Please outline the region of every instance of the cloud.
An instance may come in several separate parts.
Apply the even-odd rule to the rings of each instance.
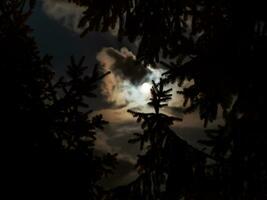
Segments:
[[[95,145],[95,149],[101,152],[106,152],[115,153],[113,148],[112,147],[108,142],[109,138],[104,132],[100,131],[98,131],[96,135]]]
[[[79,33],[81,33],[83,29],[84,28],[78,28],[78,25],[83,13],[86,9],[86,8],[75,4],[75,3],[70,2],[67,0],[42,0],[43,5],[43,9],[46,14],[46,15],[59,22],[65,27],[72,31]],[[118,36],[119,28],[119,17],[113,29],[111,28],[109,29],[109,33],[114,36]]]
[[[100,110],[93,112],[97,115],[98,114],[103,114],[103,115],[105,119],[106,120],[113,124],[118,124],[131,122],[133,118],[132,117],[127,111],[127,108],[125,107],[121,108],[119,107],[115,107],[117,108],[113,108],[101,109]]]
[[[78,24],[83,12],[86,9],[73,3],[69,3],[68,0],[42,0],[43,10],[46,14],[48,16],[58,21],[64,26],[70,30],[79,33],[83,30],[79,28],[78,29]]]
[[[149,66],[145,67],[141,65],[137,64],[135,55],[125,47],[119,50],[112,48],[103,48],[97,55],[97,59],[100,63],[104,71],[111,71],[112,73],[105,78],[101,84],[101,92],[106,98],[106,102],[113,103],[113,107],[109,110],[105,110],[106,117],[112,121],[124,121],[129,120],[129,115],[127,115],[127,109],[132,109],[136,110],[141,108],[141,112],[153,112],[153,108],[146,106],[150,98],[150,91],[144,92],[142,87],[144,83],[152,86],[152,80],[158,83],[165,70],[158,65],[156,69]],[[165,107],[162,111],[167,114],[181,117],[183,102],[185,101],[181,95],[176,92],[183,89],[179,87],[177,82],[171,83],[165,86],[166,89],[172,88],[171,95],[172,93],[172,99],[168,103],[168,107]],[[185,81],[184,88],[193,83]]]
[[[117,153],[117,159],[120,160],[126,161],[134,165],[136,162],[136,156],[138,153],[138,145],[129,145],[128,142],[129,139],[132,138],[132,134],[135,132],[139,132],[141,131],[139,126],[136,126],[136,124],[135,120],[132,120],[132,121],[119,124],[113,123],[109,124],[111,125],[106,126],[104,131],[98,131],[96,135],[95,148],[98,152],[102,152]]]
[[[128,141],[134,132],[142,132],[140,124],[136,124],[136,120],[127,111],[127,109],[132,109],[143,112],[153,112],[153,108],[147,106],[150,96],[143,93],[140,90],[143,83],[151,83],[152,80],[158,82],[164,70],[160,67],[156,68],[149,67],[145,68],[137,64],[135,55],[125,47],[119,50],[112,48],[103,48],[97,55],[97,59],[101,64],[103,71],[111,71],[112,73],[104,78],[101,84],[101,92],[106,98],[107,102],[113,103],[109,108],[100,110],[95,113],[102,113],[106,120],[110,122],[109,126],[105,129],[105,133],[101,133],[96,142],[96,147],[100,150],[105,150],[109,152],[114,152],[118,153],[118,159],[120,163],[126,163],[134,166],[136,159],[136,155],[140,153],[138,144],[132,145],[128,144]],[[161,110],[166,114],[180,117],[184,117],[184,121],[176,123],[172,127],[174,131],[180,133],[194,145],[197,143],[192,136],[197,134],[195,130],[200,130],[202,123],[199,121],[196,113],[184,116],[180,113],[184,112],[182,108],[183,100],[181,95],[177,94],[177,90],[181,90],[176,83],[167,85],[166,89],[173,88],[172,93],[173,97],[168,106]],[[123,175],[119,176],[118,180],[113,179],[112,184],[119,185],[119,183],[128,181],[135,177],[135,173],[132,169]],[[186,81],[185,87],[188,87],[191,83]],[[194,127],[194,129],[188,129],[188,127]]]
[[[129,80],[131,83],[136,85],[140,83],[146,76],[149,72],[149,70],[143,66],[137,63],[136,58],[136,56],[130,51],[127,48],[123,47],[119,51],[113,48],[103,48],[97,55],[97,60],[101,63],[103,67],[109,69],[107,70],[111,70],[117,75],[124,80]]]
[[[104,153],[108,152],[111,153],[117,153],[117,160],[118,164],[113,174],[107,178],[103,179],[100,183],[107,189],[114,188],[114,187],[127,184],[136,179],[138,175],[134,167],[136,165],[137,157],[136,155],[139,153],[139,145],[129,144],[128,141],[132,136],[132,133],[139,131],[140,127],[136,125],[135,119],[131,121],[125,121],[127,122],[119,121],[122,123],[111,123],[107,126],[106,126],[104,131],[99,131],[96,135],[95,148],[97,152]]]
[[[134,169],[134,167],[136,163],[136,154],[138,153],[130,153],[132,152],[128,150],[132,148],[137,149],[134,145],[128,146],[129,144],[123,140],[128,139],[129,135],[122,135],[120,136],[125,138],[124,139],[120,138],[119,140],[116,136],[118,131],[114,131],[108,130],[104,132],[98,132],[96,136],[95,147],[96,151],[102,154],[103,153],[118,153],[117,158],[117,163],[118,163],[112,175],[102,180],[101,183],[105,188],[112,188],[120,185],[127,184],[133,180],[137,177],[137,173]]]
[[[137,63],[135,55],[125,47],[119,51],[113,48],[104,48],[98,53],[96,58],[100,63],[104,71],[111,71],[112,73],[105,78],[101,86],[102,94],[106,97],[107,101],[112,103],[117,106],[140,106],[145,105],[150,96],[141,91],[141,87],[143,83],[147,82],[151,83],[152,80],[158,81],[161,75],[159,71],[156,71],[151,68],[143,66]]]

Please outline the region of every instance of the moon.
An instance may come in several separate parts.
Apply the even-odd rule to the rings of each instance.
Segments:
[[[150,83],[147,82],[143,83],[140,87],[141,94],[142,93],[146,95],[150,94],[150,90],[152,86]]]

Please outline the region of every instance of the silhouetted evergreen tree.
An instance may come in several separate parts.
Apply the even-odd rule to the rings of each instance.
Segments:
[[[153,82],[153,86],[151,90],[151,98],[148,104],[153,107],[154,111],[153,113],[142,113],[131,110],[127,111],[134,116],[141,125],[144,133],[135,133],[135,138],[129,140],[129,143],[139,143],[143,154],[139,155],[136,167],[139,173],[139,177],[131,183],[125,186],[115,188],[107,198],[108,199],[127,199],[131,200],[136,199],[148,200],[165,199],[194,199],[197,197],[204,197],[206,189],[202,189],[201,184],[211,182],[206,175],[206,161],[207,155],[191,146],[179,137],[175,133],[170,127],[175,121],[181,121],[181,119],[176,117],[170,116],[160,112],[161,107],[167,106],[167,102],[171,99],[170,89],[164,91],[164,81],[162,80],[157,84]]]
[[[87,8],[79,25],[85,28],[84,34],[91,30],[105,31],[119,23],[119,38],[126,36],[131,41],[140,41],[137,58],[145,63],[162,63],[168,70],[165,74],[166,82],[173,82],[177,80],[182,84],[186,80],[191,80],[195,83],[182,91],[185,98],[186,112],[198,111],[205,127],[216,119],[220,108],[223,113],[224,124],[218,130],[207,132],[211,139],[203,143],[212,147],[212,153],[217,159],[210,172],[213,177],[219,199],[266,199],[266,183],[267,177],[266,154],[266,140],[264,123],[266,98],[264,93],[265,89],[265,73],[267,45],[267,34],[266,23],[267,19],[266,8],[263,1],[212,1],[208,0],[200,1],[153,0],[143,1],[136,0],[122,1],[95,1],[71,0]]]
[[[31,29],[26,23],[34,8],[35,1],[6,0],[0,2],[0,30],[1,90],[1,112],[2,116],[1,145],[4,154],[1,163],[3,167],[1,171],[5,176],[3,185],[7,199],[17,198],[38,199],[45,198],[50,199],[54,198],[63,199],[100,199],[101,187],[98,182],[102,177],[111,172],[114,166],[114,156],[109,154],[102,156],[97,156],[94,151],[94,145],[96,129],[102,129],[107,122],[103,120],[102,115],[91,116],[87,99],[95,96],[93,92],[96,88],[96,82],[105,76],[98,73],[96,66],[91,76],[86,75],[85,71],[87,67],[83,66],[84,57],[77,64],[73,57],[67,69],[68,78],[57,79],[52,71],[51,60],[50,56],[41,57],[36,43],[30,34]]]

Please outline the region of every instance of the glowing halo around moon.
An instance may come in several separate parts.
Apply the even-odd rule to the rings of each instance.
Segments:
[[[140,87],[141,94],[142,93],[146,95],[150,94],[150,92],[152,85],[150,83],[147,82],[143,83]]]

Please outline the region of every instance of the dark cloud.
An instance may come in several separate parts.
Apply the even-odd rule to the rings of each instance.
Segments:
[[[144,79],[149,72],[148,69],[141,65],[137,62],[134,55],[129,51],[125,48],[122,48],[120,54],[112,49],[107,49],[107,54],[112,57],[115,58],[116,61],[112,67],[112,69],[114,72],[119,74],[123,79],[127,79],[131,81],[130,82],[136,85],[140,84]]]
[[[102,94],[106,97],[107,102],[113,103],[116,106],[129,106],[130,104],[141,105],[146,103],[147,96],[143,94],[140,88],[142,84],[146,81],[150,81],[156,77],[154,73],[150,70],[142,66],[137,64],[135,56],[131,51],[124,47],[119,51],[113,48],[103,48],[97,55],[97,59],[100,63],[102,67],[105,72],[110,71],[112,73],[105,77],[101,85],[101,90]],[[161,74],[155,74],[159,77]]]
[[[134,54],[126,48],[121,48],[121,50],[119,51],[113,48],[104,48],[97,56],[98,60],[102,63],[114,73],[121,77],[121,78],[125,80],[129,80],[131,83],[136,85],[141,83],[144,79],[149,73],[149,70],[145,67],[139,64],[136,60],[136,58]]]

